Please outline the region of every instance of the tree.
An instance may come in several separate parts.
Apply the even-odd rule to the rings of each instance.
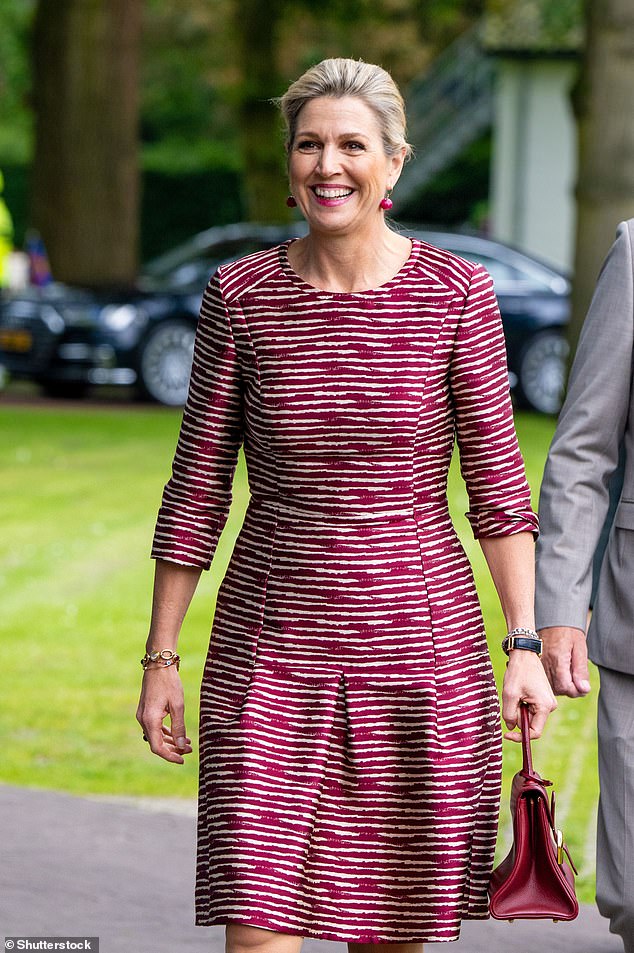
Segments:
[[[238,108],[241,147],[244,173],[243,180],[246,207],[250,218],[256,221],[283,221],[288,215],[284,200],[287,191],[283,164],[281,136],[276,134],[279,124],[271,98],[280,94],[282,82],[278,69],[278,29],[286,5],[284,0],[241,0],[235,7],[235,26],[237,42],[237,58],[242,70]]]
[[[138,167],[138,66],[142,0],[38,0],[33,37],[33,100],[36,114],[31,221],[45,240],[55,278],[81,285],[127,285],[135,279],[137,268],[139,184]]]
[[[574,94],[574,101],[578,127],[578,156],[576,244],[570,337],[574,349],[591,298],[601,263],[614,238],[616,226],[620,220],[634,216],[634,110],[631,105],[634,86],[634,5],[631,0],[586,0],[587,41],[580,79]]]

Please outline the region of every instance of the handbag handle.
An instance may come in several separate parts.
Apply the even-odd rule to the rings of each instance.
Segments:
[[[526,703],[520,702],[520,719],[521,735],[523,758],[523,764],[521,774],[527,778],[535,780],[545,787],[550,787],[552,782],[543,778],[534,770],[533,766],[530,739],[530,730],[529,707]]]
[[[522,741],[523,763],[522,773],[530,776],[534,775],[530,742],[530,732],[529,709],[528,705],[522,702],[520,705],[520,722]]]

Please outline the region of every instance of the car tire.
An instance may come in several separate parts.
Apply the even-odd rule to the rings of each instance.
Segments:
[[[151,331],[143,343],[139,360],[139,382],[144,395],[156,402],[170,406],[182,406],[185,402],[188,390],[194,346],[195,328],[190,322],[178,319],[163,322]]]
[[[536,333],[531,337],[522,350],[520,357],[516,394],[518,405],[547,414],[557,414],[560,410],[564,395],[569,347],[563,329],[551,329]]]

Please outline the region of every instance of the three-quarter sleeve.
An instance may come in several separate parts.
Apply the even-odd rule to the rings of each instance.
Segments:
[[[209,569],[218,539],[226,521],[231,500],[231,487],[242,437],[241,377],[229,315],[223,296],[219,276],[215,275],[209,283],[203,297],[196,337],[190,386],[172,468],[172,475],[165,487],[156,525],[151,557]]]
[[[467,487],[470,508],[466,515],[476,538],[508,535],[528,531],[537,534],[538,520],[531,506],[530,493],[516,436],[509,390],[505,344],[501,320],[491,278],[482,266],[478,265],[474,269],[456,336],[451,366],[450,383],[454,406],[461,471]]]

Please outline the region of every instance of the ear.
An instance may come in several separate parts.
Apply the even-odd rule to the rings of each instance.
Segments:
[[[396,154],[390,157],[388,161],[388,188],[393,189],[401,174],[405,160],[407,148],[404,145]]]

